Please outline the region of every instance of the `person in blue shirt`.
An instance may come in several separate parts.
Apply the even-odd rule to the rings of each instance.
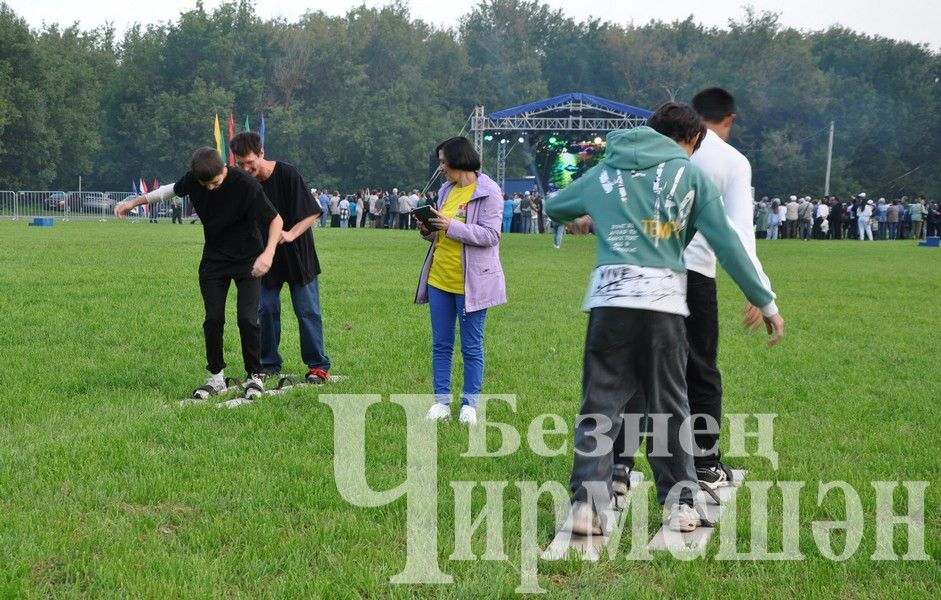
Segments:
[[[511,227],[514,208],[514,203],[508,194],[504,194],[503,210],[502,217],[502,233],[509,233]]]
[[[329,213],[330,205],[330,199],[326,192],[322,191],[318,199],[319,203],[321,207],[321,213],[319,221],[319,227],[326,227],[326,224]]]

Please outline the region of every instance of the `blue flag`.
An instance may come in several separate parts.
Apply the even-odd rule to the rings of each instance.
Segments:
[[[263,112],[261,118],[259,130],[259,134],[262,148],[265,146],[265,134],[266,130],[265,123],[265,117]]]
[[[138,189],[135,182],[132,179],[132,183],[131,188],[134,195],[137,196],[139,195]]]

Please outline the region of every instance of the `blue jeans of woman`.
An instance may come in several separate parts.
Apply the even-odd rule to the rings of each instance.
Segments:
[[[428,293],[432,330],[432,360],[434,393],[438,402],[444,404],[450,404],[451,376],[455,336],[455,321],[460,320],[460,331],[461,349],[464,365],[464,372],[462,394],[462,403],[475,407],[482,388],[484,363],[483,337],[486,309],[468,313],[464,311],[464,295],[447,292],[429,285]]]

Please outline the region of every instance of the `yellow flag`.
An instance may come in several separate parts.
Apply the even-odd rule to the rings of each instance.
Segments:
[[[223,154],[222,137],[218,115],[216,112],[215,116],[214,129],[213,133],[215,141],[216,148],[220,155],[225,160],[225,155]]]

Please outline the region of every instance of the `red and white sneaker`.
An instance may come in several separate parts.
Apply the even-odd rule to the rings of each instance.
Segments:
[[[319,368],[311,367],[305,377],[306,382],[310,384],[321,384],[327,382],[330,378],[329,374],[325,371]]]

